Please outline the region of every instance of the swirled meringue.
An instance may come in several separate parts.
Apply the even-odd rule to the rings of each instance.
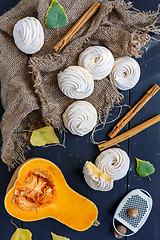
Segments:
[[[94,80],[100,80],[104,78],[109,75],[113,67],[114,63],[114,59],[112,53],[106,47],[100,46],[92,46],[90,47],[89,47],[82,52],[79,57],[78,65],[85,68],[93,77]]]
[[[114,65],[109,77],[113,85],[115,85],[115,87],[121,90],[128,90],[132,88],[136,85],[139,80],[140,76],[140,67],[137,61],[134,59],[130,57],[120,57],[122,58],[117,58],[114,63]]]
[[[62,72],[61,71],[58,75],[58,83],[59,87],[64,94],[70,98],[77,99],[82,99],[87,97],[91,95],[94,89],[94,82],[92,77],[90,73],[85,69],[81,67],[77,66],[70,66]]]
[[[62,116],[64,124],[64,125],[72,134],[76,135],[83,136],[91,131],[93,131],[92,130],[96,124],[97,120],[97,112],[94,106],[90,103],[86,101],[76,101],[69,105]]]
[[[33,54],[39,51],[43,45],[44,43],[44,34],[42,26],[38,19],[37,19],[33,17],[27,17],[20,20],[16,23],[14,27],[13,32],[14,41],[17,47],[23,52],[27,54]]]
[[[99,169],[92,163],[87,161],[84,166],[83,170],[84,178],[86,182],[92,189],[102,191],[110,191],[113,187],[113,179],[109,177],[106,173],[104,173]]]
[[[114,180],[118,180],[124,177],[127,173],[129,168],[130,162],[130,160],[126,152],[122,150],[119,148],[110,148],[112,149],[108,149],[99,154],[100,155],[96,158],[95,165],[104,172],[108,174],[108,176],[112,177]]]

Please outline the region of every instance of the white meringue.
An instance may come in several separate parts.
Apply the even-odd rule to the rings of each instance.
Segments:
[[[127,173],[129,168],[130,162],[130,160],[126,152],[122,150],[119,148],[112,148],[108,149],[99,154],[100,155],[96,158],[95,165],[109,176],[113,178],[114,180],[118,180],[124,177]]]
[[[78,65],[85,68],[93,77],[94,80],[100,80],[108,76],[110,73],[113,67],[114,63],[114,58],[112,54],[106,47],[100,46],[92,46],[90,47],[89,47],[82,52],[79,57]]]
[[[140,76],[140,67],[137,61],[134,59],[130,57],[120,57],[122,58],[117,58],[114,63],[114,65],[109,77],[113,85],[115,85],[115,87],[121,90],[128,90],[132,88],[136,85],[139,80]]]
[[[83,170],[84,178],[86,182],[92,189],[102,191],[110,191],[113,187],[113,179],[109,177],[106,173],[104,173],[100,170],[92,163],[87,161],[84,166]]]
[[[82,99],[87,97],[91,95],[94,89],[94,82],[92,77],[90,73],[85,69],[81,67],[77,66],[70,66],[62,72],[61,71],[58,75],[58,83],[59,87],[64,94],[70,98],[77,99]]]
[[[93,131],[92,130],[96,124],[97,120],[97,112],[94,106],[90,103],[86,101],[76,101],[69,105],[62,116],[64,124],[64,125],[72,134],[76,135],[83,136],[91,131]]]
[[[44,43],[44,34],[42,26],[38,19],[37,19],[33,17],[27,17],[20,20],[15,24],[13,32],[14,41],[17,47],[23,52],[27,54],[33,54],[39,51],[42,47]]]

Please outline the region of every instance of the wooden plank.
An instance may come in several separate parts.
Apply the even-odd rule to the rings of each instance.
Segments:
[[[1,15],[5,12],[9,10],[13,7],[18,3],[19,3],[20,0],[13,0],[15,1],[11,0],[6,0],[8,1],[0,1],[0,15]]]
[[[133,236],[126,239],[132,239],[136,240],[143,239],[150,239],[159,240],[160,231],[159,227],[160,215],[160,172],[159,168],[160,152],[160,124],[158,124],[141,133],[129,140],[129,153],[131,161],[131,169],[129,173],[128,180],[128,190],[131,190],[135,188],[141,188],[146,190],[152,195],[153,199],[153,209],[149,218],[145,224],[139,232]],[[152,43],[150,48],[138,62],[140,63],[141,71],[141,77],[140,81],[135,88],[131,90],[130,101],[130,105],[133,106],[137,100],[141,98],[145,91],[151,87],[155,83],[160,84],[160,43]],[[157,93],[147,104],[136,116],[130,123],[130,128],[135,126],[159,113],[160,107],[160,93]],[[135,157],[145,160],[149,161],[155,165],[156,171],[151,177],[152,181],[151,182],[146,178],[141,178],[137,175],[135,170],[136,166]],[[141,10],[156,10],[159,3],[159,0],[150,1],[144,0],[139,1],[135,0],[133,5],[137,8]]]
[[[8,167],[1,161],[0,162],[0,239],[6,240],[11,238],[12,233],[16,230],[15,226],[11,223],[11,221],[15,223],[18,227],[20,227],[22,226],[22,222],[10,216],[7,212],[4,207],[4,200],[7,187],[7,186],[14,171],[8,171]],[[3,109],[1,103],[0,104],[0,118],[2,118]],[[3,141],[1,141],[0,147],[1,149],[2,142]],[[1,135],[0,134],[0,139],[1,139]]]

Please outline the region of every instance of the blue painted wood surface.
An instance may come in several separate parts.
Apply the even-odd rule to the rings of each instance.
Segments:
[[[50,231],[69,237],[72,240],[108,240],[115,239],[113,235],[112,220],[114,212],[120,201],[128,191],[137,188],[143,188],[149,191],[153,198],[154,203],[152,212],[149,218],[141,230],[135,235],[128,239],[141,240],[160,240],[160,230],[160,124],[157,124],[152,127],[130,139],[118,145],[129,154],[131,161],[130,169],[128,175],[120,181],[115,182],[115,186],[111,192],[101,192],[95,191],[88,187],[83,178],[82,169],[85,161],[89,160],[94,161],[99,152],[98,148],[90,142],[90,134],[82,138],[69,134],[67,135],[66,148],[59,147],[41,148],[32,148],[26,157],[42,157],[53,161],[62,171],[69,185],[75,190],[93,201],[98,206],[99,212],[99,216],[98,220],[102,223],[99,227],[92,227],[88,230],[84,232],[77,232],[67,227],[53,219],[46,219],[30,223],[26,222],[22,222],[11,217],[5,210],[3,202],[6,188],[14,171],[9,172],[5,164],[0,161],[0,239],[5,240],[9,240],[15,228],[11,223],[11,220],[20,227],[28,228],[33,234],[33,240],[47,240],[51,239]],[[131,91],[125,92],[125,99],[123,103],[132,106],[144,95],[145,91],[151,87],[155,83],[160,84],[160,43],[157,42],[152,44],[149,50],[145,53],[141,59],[138,59],[141,69],[141,78],[138,84]],[[152,117],[160,112],[160,93],[158,93],[131,121],[122,131],[123,132]],[[151,182],[146,178],[141,178],[137,175],[135,170],[136,166],[135,157],[152,162],[156,169],[155,174],[151,176]],[[134,0],[134,6],[141,10],[157,10],[158,0],[148,1],[150,0]],[[17,4],[20,0],[0,0],[0,15]],[[106,125],[103,131],[96,134],[96,139],[106,139],[109,131],[115,123]],[[124,107],[122,116],[126,113],[128,109]],[[3,111],[2,106],[0,106],[1,118]],[[116,116],[116,109],[113,116]]]

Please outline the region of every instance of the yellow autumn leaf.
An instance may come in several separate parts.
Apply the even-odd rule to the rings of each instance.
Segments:
[[[37,129],[33,131],[30,139],[30,143],[34,146],[43,146],[47,144],[61,143],[59,141],[59,140],[56,135],[53,128],[51,126],[47,126],[39,129]]]
[[[58,235],[57,235],[52,232],[51,231],[52,239],[55,240],[69,240],[71,239]]]
[[[27,229],[17,228],[15,232],[13,234],[10,240],[32,240],[32,233]]]

